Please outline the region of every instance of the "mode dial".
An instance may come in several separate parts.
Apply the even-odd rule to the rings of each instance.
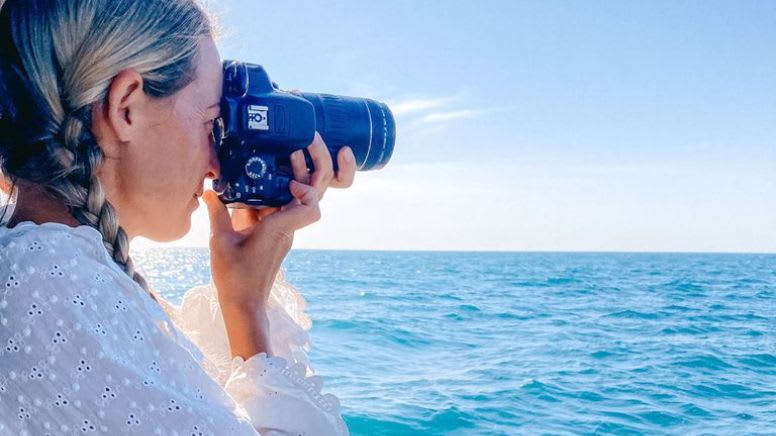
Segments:
[[[265,161],[259,157],[254,156],[247,161],[245,165],[245,172],[248,177],[254,180],[261,179],[265,174],[267,170],[267,165]]]

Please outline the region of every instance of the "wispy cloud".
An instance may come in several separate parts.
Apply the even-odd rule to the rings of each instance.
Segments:
[[[471,110],[458,110],[456,111],[434,112],[426,115],[421,118],[419,122],[426,123],[434,123],[445,122],[458,119],[466,119],[475,117],[483,111]]]
[[[438,98],[434,99],[424,98],[415,98],[417,99],[412,99],[394,102],[390,106],[393,113],[397,116],[401,116],[414,113],[423,112],[433,109],[439,108],[452,100],[451,98]]]
[[[414,96],[408,98],[389,100],[389,106],[401,126],[402,141],[408,142],[438,134],[448,129],[450,124],[457,121],[472,119],[484,113],[499,109],[484,107],[471,107],[471,103],[461,96],[432,96],[428,97]]]

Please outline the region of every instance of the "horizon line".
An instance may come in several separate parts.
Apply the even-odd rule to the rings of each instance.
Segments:
[[[492,253],[515,254],[657,254],[674,255],[678,254],[689,255],[760,255],[771,256],[776,255],[776,251],[756,251],[752,252],[738,251],[662,251],[656,250],[652,251],[606,250],[500,250],[474,249],[370,249],[348,248],[292,248],[290,252],[297,251],[335,251],[358,252],[415,253]],[[156,247],[146,246],[148,247],[139,247],[138,250],[155,249],[161,248],[170,249],[203,249],[210,250],[205,246],[184,246]]]

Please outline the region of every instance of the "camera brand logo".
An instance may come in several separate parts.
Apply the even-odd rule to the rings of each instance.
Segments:
[[[268,107],[266,106],[249,105],[247,109],[248,109],[248,128],[252,130],[269,130],[268,121]]]

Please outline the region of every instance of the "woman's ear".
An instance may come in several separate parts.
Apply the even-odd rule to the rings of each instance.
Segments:
[[[10,179],[5,177],[1,171],[0,174],[0,192],[1,192],[7,195],[10,195],[12,186]]]
[[[129,69],[121,71],[114,79],[109,87],[106,102],[103,112],[104,120],[115,136],[122,143],[130,142],[138,132],[140,127],[139,116],[146,102],[147,98],[143,90],[143,78],[137,71]]]

